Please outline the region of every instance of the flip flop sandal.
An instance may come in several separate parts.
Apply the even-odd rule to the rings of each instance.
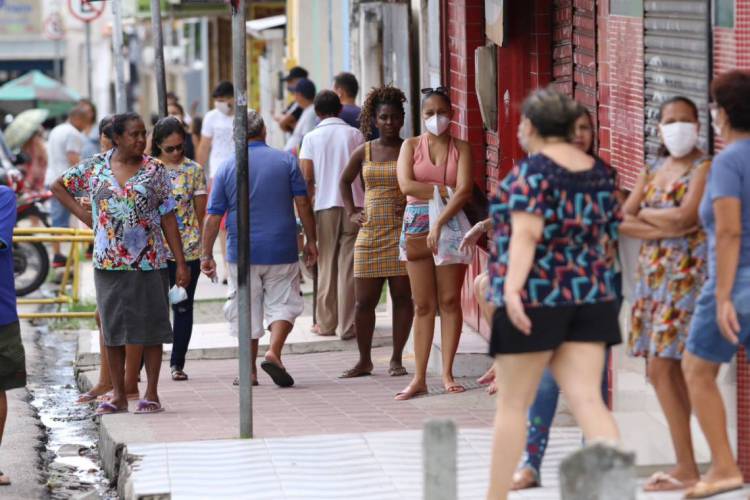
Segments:
[[[541,481],[540,483],[538,472],[529,467],[524,467],[514,472],[512,480],[511,491],[516,491],[541,487]],[[530,477],[525,474],[528,471],[531,475]]]
[[[232,384],[234,386],[239,386],[239,377],[235,377]],[[258,386],[259,384],[260,383],[256,380],[255,379],[252,383],[252,386]]]
[[[75,402],[76,405],[82,405],[91,403],[96,401],[102,396],[93,394],[90,392],[86,392],[81,394]]]
[[[270,361],[264,360],[260,366],[272,379],[277,386],[284,388],[294,386],[294,380],[288,372],[282,367]]]
[[[95,414],[98,416],[108,415],[122,413],[128,413],[128,407],[123,408],[119,408],[113,404],[105,401],[99,404],[96,409]]]
[[[700,481],[693,487],[685,493],[684,499],[698,499],[707,498],[721,494],[742,489],[744,486],[743,478],[732,478],[734,479],[729,479],[712,482]]]
[[[172,380],[175,381],[187,381],[188,377],[186,373],[182,370],[178,369],[172,369],[171,374]]]
[[[346,371],[337,377],[340,379],[356,378],[370,376],[373,374],[369,371],[366,371],[354,368]]]
[[[393,368],[389,368],[388,373],[391,377],[396,377],[408,375],[408,373],[405,367],[401,366],[399,367]]]
[[[108,401],[112,398],[114,394],[113,391],[109,391],[104,394],[100,395],[96,400],[98,402],[104,402]]]
[[[165,411],[165,410],[159,402],[152,401],[146,400],[139,400],[138,402],[136,411],[133,413],[138,414],[146,414],[159,413]]]
[[[678,479],[667,473],[662,471],[659,471],[651,475],[643,487],[643,492],[654,492],[677,491],[684,490],[696,484],[698,481],[687,483]]]
[[[0,486],[7,486],[11,485],[11,481],[10,478],[1,471],[0,472]]]
[[[446,387],[445,388],[445,392],[449,394],[457,394],[462,393],[466,391],[465,387],[459,384],[454,384]]]
[[[424,396],[428,394],[428,390],[420,390],[410,394],[408,390],[405,390],[398,392],[395,397],[395,400],[400,401],[404,401],[412,399],[417,397]]]

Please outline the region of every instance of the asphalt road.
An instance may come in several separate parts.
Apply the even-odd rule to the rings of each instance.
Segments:
[[[6,487],[0,487],[0,497],[4,500],[31,500],[45,497],[45,489],[40,482],[41,472],[39,457],[36,446],[40,445],[42,431],[31,407],[26,401],[28,394],[27,389],[17,389],[7,393],[8,397],[9,409],[8,417],[2,443],[0,447],[0,468],[11,478],[12,484]],[[28,323],[22,322],[22,334],[26,351],[27,363],[27,371],[33,368],[35,359],[37,355],[33,341],[34,329],[30,327]]]

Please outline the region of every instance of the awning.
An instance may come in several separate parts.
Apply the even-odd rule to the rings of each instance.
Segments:
[[[264,38],[262,32],[266,30],[286,26],[286,15],[277,15],[264,18],[252,20],[246,22],[246,33],[254,38]]]

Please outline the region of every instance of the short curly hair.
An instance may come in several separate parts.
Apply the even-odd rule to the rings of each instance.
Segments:
[[[744,70],[734,70],[722,74],[714,79],[711,85],[711,92],[713,99],[727,114],[729,122],[732,128],[739,131],[750,132],[750,71]]]
[[[363,104],[360,119],[360,129],[365,138],[369,139],[372,135],[373,129],[378,108],[383,105],[391,105],[400,110],[403,115],[405,113],[404,103],[408,100],[402,90],[390,84],[379,87],[373,87],[367,95]]]

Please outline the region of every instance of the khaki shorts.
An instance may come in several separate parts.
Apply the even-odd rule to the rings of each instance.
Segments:
[[[299,263],[274,265],[250,265],[248,275],[251,292],[251,339],[260,339],[268,328],[276,321],[285,321],[293,325],[297,317],[301,315],[304,310],[304,300],[301,294],[299,271]],[[238,336],[238,312],[237,279],[238,273],[236,264],[229,263],[229,274],[228,278],[229,292],[228,299],[223,309],[225,318],[230,323],[230,333],[234,336]]]

